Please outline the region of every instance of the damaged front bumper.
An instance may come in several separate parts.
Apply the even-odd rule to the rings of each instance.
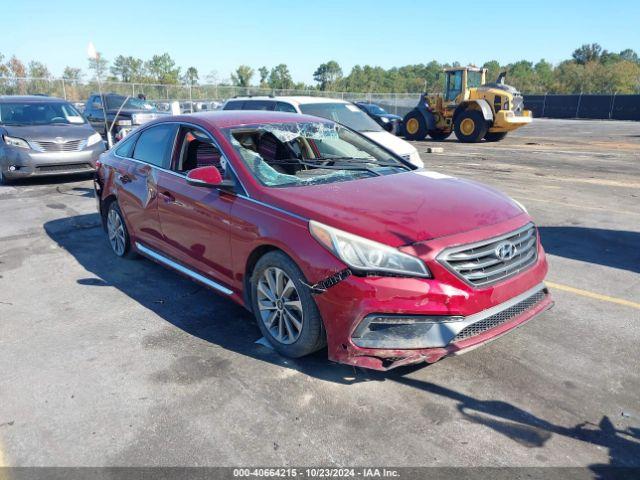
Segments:
[[[445,347],[453,342],[474,336],[504,323],[523,313],[543,301],[548,295],[548,291],[542,283],[535,287],[503,303],[469,316],[431,316],[387,314],[370,314],[361,321],[351,336],[352,341],[356,346],[366,348],[399,349],[424,349],[440,347]]]
[[[408,278],[347,276],[322,292],[316,292],[315,299],[325,321],[329,359],[338,362],[378,370],[387,370],[404,365],[426,362],[433,363],[448,355],[460,354],[496,338],[524,323],[552,306],[553,302],[543,281],[547,271],[547,264],[541,246],[538,261],[525,271],[499,284],[478,290],[458,281],[445,271],[437,271],[442,274],[430,279]]]

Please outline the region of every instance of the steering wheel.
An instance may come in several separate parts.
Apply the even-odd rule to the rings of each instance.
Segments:
[[[49,121],[52,123],[63,123],[67,121],[65,118],[61,117],[54,117]]]

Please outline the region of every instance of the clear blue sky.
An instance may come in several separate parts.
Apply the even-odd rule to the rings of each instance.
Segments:
[[[182,68],[194,65],[203,77],[212,70],[216,70],[220,79],[227,78],[237,65],[246,64],[255,68],[286,63],[296,81],[311,82],[314,69],[321,63],[331,59],[338,60],[346,74],[354,64],[378,65],[386,68],[429,61],[475,63],[496,59],[504,64],[524,58],[535,61],[544,58],[554,63],[566,58],[581,44],[596,42],[614,52],[630,47],[640,52],[640,1],[612,0],[604,3],[591,0],[550,0],[498,2],[489,0],[436,2],[428,0],[304,0],[300,1],[270,0],[185,1],[139,0],[97,2],[92,0],[4,0],[1,10],[0,52],[7,57],[14,54],[25,61],[37,59],[46,63],[54,75],[60,75],[66,64],[87,70],[86,45],[91,40],[109,61],[119,54],[148,58],[155,53],[168,52]],[[117,12],[119,4],[127,11]]]

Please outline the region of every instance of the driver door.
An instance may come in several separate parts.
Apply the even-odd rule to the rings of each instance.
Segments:
[[[454,101],[462,92],[463,72],[459,70],[447,72],[446,95],[445,100],[450,101]]]
[[[212,165],[217,167],[225,178],[226,160],[210,135],[197,127],[182,125],[179,129],[170,171],[160,172],[158,178],[158,210],[161,227],[164,237],[164,245],[163,250],[184,265],[228,285],[233,283],[229,228],[231,223],[230,213],[232,205],[236,198],[235,194],[216,189],[189,185],[186,181],[186,174],[193,168]]]

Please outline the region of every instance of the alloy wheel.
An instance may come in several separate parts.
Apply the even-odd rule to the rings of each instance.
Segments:
[[[299,337],[302,331],[304,318],[301,299],[294,283],[282,269],[275,267],[268,267],[263,273],[257,282],[257,301],[260,317],[269,332],[275,340],[283,344],[290,344],[295,342]]]
[[[107,229],[109,241],[114,252],[119,256],[123,256],[125,252],[126,242],[124,224],[121,217],[115,208],[111,208],[108,213],[107,222]]]

